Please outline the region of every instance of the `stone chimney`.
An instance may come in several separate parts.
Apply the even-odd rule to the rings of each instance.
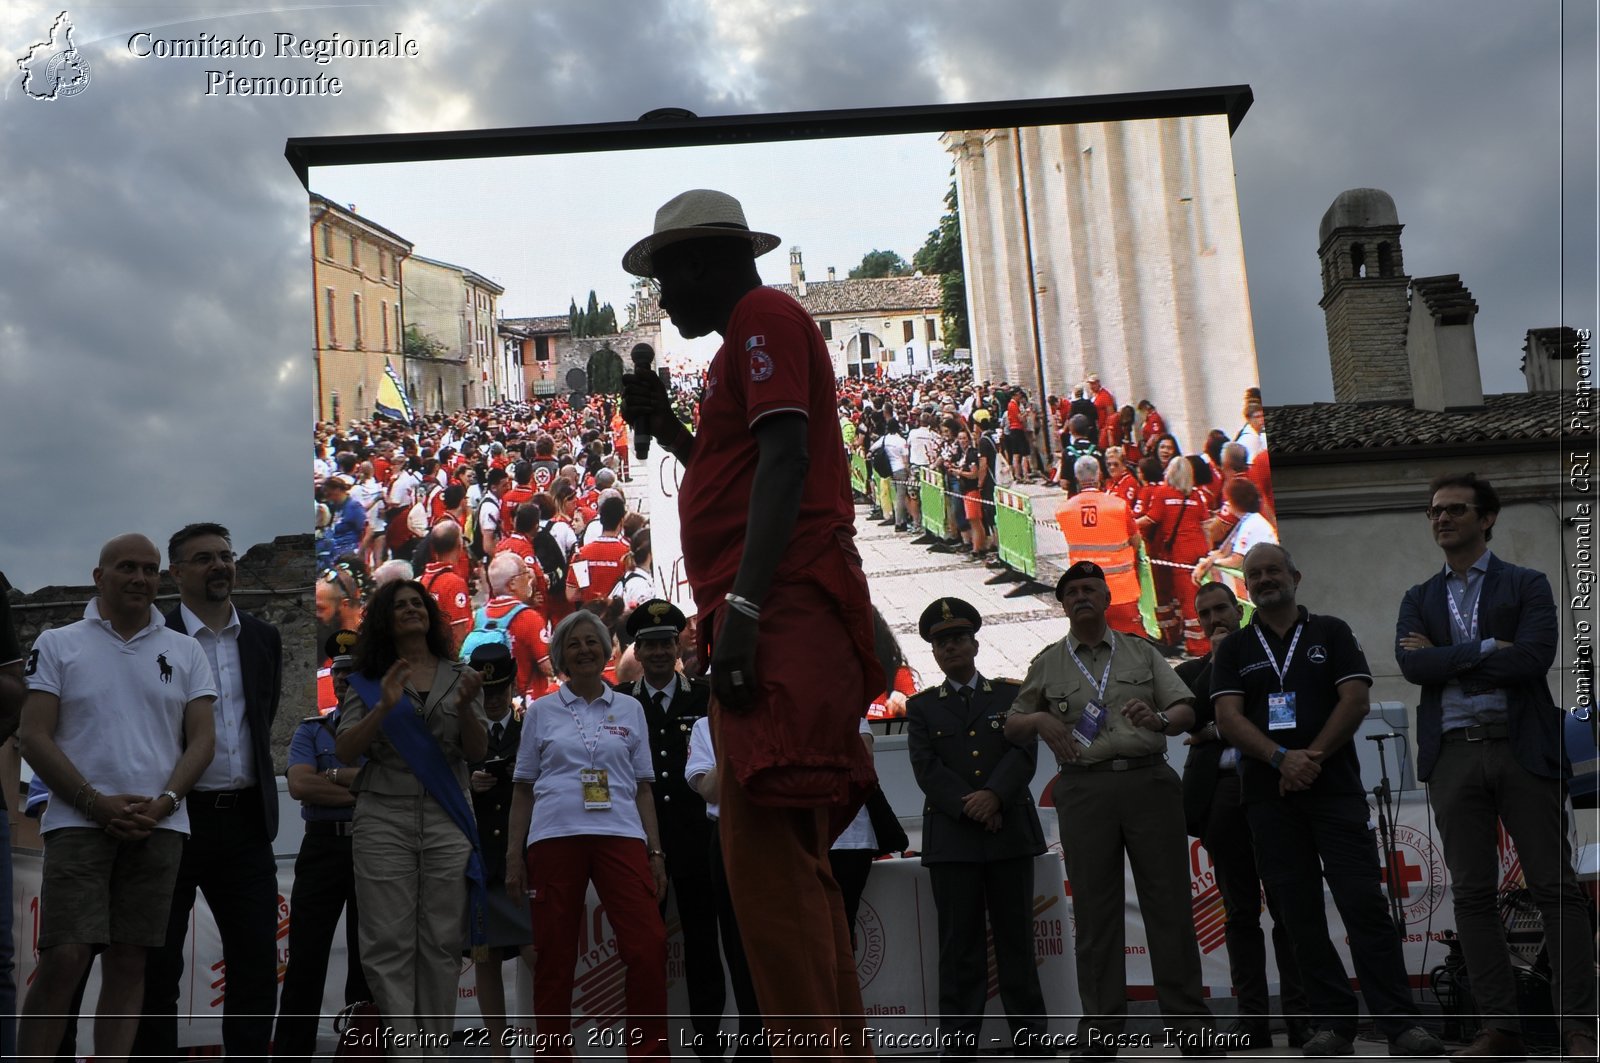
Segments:
[[[836,281],[836,272],[835,268],[831,266],[827,268],[827,279],[830,283]]]
[[[1577,386],[1578,355],[1584,347],[1576,330],[1566,326],[1529,329],[1525,342],[1522,369],[1529,392],[1559,391],[1573,394]]]
[[[801,249],[797,244],[790,249],[790,284],[795,287],[797,296],[801,298],[805,298],[806,292],[805,277]]]
[[[1478,306],[1457,274],[1413,279],[1411,283],[1410,318],[1406,339],[1406,353],[1410,368],[1413,404],[1418,409],[1437,411],[1482,408],[1483,396],[1473,322]]]

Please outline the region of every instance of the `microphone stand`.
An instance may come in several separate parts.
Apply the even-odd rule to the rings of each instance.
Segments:
[[[1384,743],[1391,735],[1375,735],[1368,738],[1377,743],[1380,760],[1380,782],[1371,792],[1376,799],[1379,837],[1383,851],[1385,875],[1385,891],[1391,917],[1397,932],[1403,940],[1406,934],[1403,910],[1398,891],[1399,861],[1395,846],[1394,822],[1390,810],[1393,796],[1388,775]]]

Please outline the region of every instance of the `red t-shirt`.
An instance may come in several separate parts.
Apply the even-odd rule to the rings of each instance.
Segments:
[[[1125,472],[1118,479],[1106,488],[1107,493],[1116,495],[1124,499],[1130,512],[1136,512],[1139,499],[1142,492],[1138,480],[1130,473]]]
[[[511,638],[513,658],[517,668],[517,683],[523,693],[535,697],[548,693],[549,681],[541,669],[540,663],[549,657],[548,640],[550,626],[539,611],[530,606],[521,610],[511,622],[508,632]],[[493,621],[508,615],[516,605],[528,605],[513,596],[503,595],[491,598],[485,605],[486,616]]]
[[[508,534],[514,526],[514,517],[517,507],[532,500],[535,492],[531,486],[525,487],[512,486],[500,499],[500,531],[502,535]]]
[[[704,614],[716,607],[731,587],[744,551],[747,513],[759,454],[751,429],[765,415],[793,411],[806,416],[809,463],[795,526],[774,577],[780,580],[803,569],[854,529],[854,515],[842,436],[834,411],[838,407],[833,364],[817,326],[796,300],[772,288],[760,287],[741,297],[730,317],[723,343],[709,367],[696,440],[682,479],[679,503],[683,558],[699,611]]]
[[[1158,411],[1152,409],[1145,417],[1140,432],[1140,441],[1141,449],[1154,454],[1155,441],[1168,432],[1164,421]]]
[[[1263,449],[1258,452],[1247,467],[1245,475],[1259,490],[1262,500],[1261,512],[1275,523],[1275,504],[1270,467],[1269,451]]]
[[[453,565],[440,562],[433,562],[427,565],[420,581],[433,596],[451,627],[451,639],[452,649],[458,648],[462,639],[472,626],[472,611],[467,584],[456,572]]]
[[[1008,403],[1006,409],[1007,427],[1011,430],[1023,430],[1024,425],[1018,402],[1013,398]]]
[[[1209,508],[1198,490],[1187,496],[1164,483],[1153,486],[1140,501],[1136,516],[1152,519],[1156,523],[1148,539],[1151,558],[1189,564],[1197,563],[1210,549],[1202,526],[1210,515]]]
[[[1107,388],[1101,387],[1092,397],[1096,409],[1098,426],[1102,431],[1115,426],[1118,422],[1119,412],[1114,398]]]
[[[619,537],[603,535],[578,550],[568,571],[569,599],[579,603],[607,598],[623,573],[623,560],[631,551],[629,544]],[[586,565],[588,586],[580,588],[578,569],[580,563]]]
[[[317,673],[317,708],[319,714],[325,715],[337,708],[339,702],[331,670],[330,659],[324,658]]]

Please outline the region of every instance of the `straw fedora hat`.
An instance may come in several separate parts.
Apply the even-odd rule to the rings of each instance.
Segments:
[[[623,257],[622,266],[630,274],[647,277],[652,276],[651,256],[655,250],[680,241],[711,237],[741,236],[750,240],[754,256],[759,257],[779,246],[781,240],[776,235],[750,230],[738,199],[721,192],[707,189],[692,189],[675,197],[657,210],[653,234],[633,244]]]

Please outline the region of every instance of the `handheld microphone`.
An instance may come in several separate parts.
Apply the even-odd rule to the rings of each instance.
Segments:
[[[1384,733],[1372,734],[1364,736],[1368,741],[1380,742],[1384,740],[1397,739],[1400,737],[1399,732],[1388,732]]]
[[[650,344],[640,342],[633,347],[630,354],[636,374],[649,374],[652,370],[655,353]],[[636,430],[634,436],[635,459],[642,461],[647,459],[652,437],[647,431]]]

